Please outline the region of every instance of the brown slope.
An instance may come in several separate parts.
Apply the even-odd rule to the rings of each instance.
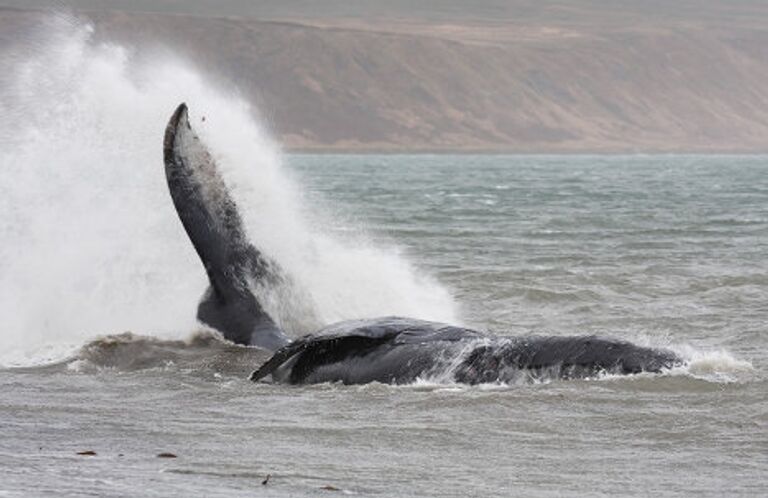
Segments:
[[[361,20],[357,19],[268,21],[115,13],[91,14],[101,36],[133,42],[155,38],[187,52],[209,73],[219,75],[233,83],[268,116],[278,138],[291,148],[318,149],[450,150],[483,149],[535,152],[580,151],[768,151],[768,34],[767,9],[750,6],[749,15],[676,17],[666,20],[613,10],[602,19],[576,15],[568,4],[553,13],[535,11],[536,20],[468,21]]]

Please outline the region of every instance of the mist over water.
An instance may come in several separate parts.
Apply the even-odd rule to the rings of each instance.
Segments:
[[[27,364],[63,356],[92,336],[128,331],[167,338],[186,338],[195,328],[196,305],[207,284],[204,271],[173,209],[165,181],[162,158],[162,137],[167,120],[178,102],[188,102],[192,124],[216,158],[243,214],[252,240],[289,273],[299,291],[292,303],[271,303],[273,314],[295,335],[323,323],[348,318],[386,314],[403,314],[450,321],[456,320],[451,294],[389,248],[373,247],[358,230],[345,239],[328,235],[331,218],[305,208],[295,181],[283,167],[279,148],[263,133],[249,105],[224,88],[218,88],[192,66],[164,51],[151,56],[117,45],[92,42],[92,27],[63,15],[50,17],[36,32],[0,53],[4,76],[0,83],[0,145],[0,314],[3,318],[0,339],[0,364]]]

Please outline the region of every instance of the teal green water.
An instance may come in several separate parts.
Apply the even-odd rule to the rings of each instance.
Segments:
[[[414,259],[453,291],[468,322],[485,328],[516,333],[534,330],[562,333],[589,332],[662,337],[670,341],[725,349],[764,363],[768,299],[768,157],[658,156],[293,156],[288,163],[300,173],[310,189],[378,237],[398,243]]]
[[[598,333],[677,350],[690,364],[667,374],[467,387],[428,381],[411,386],[278,386],[248,383],[245,376],[267,356],[260,351],[228,345],[203,333],[185,342],[127,335],[90,341],[72,358],[52,364],[0,370],[0,496],[311,496],[340,494],[360,496],[764,496],[768,488],[768,157],[334,156],[287,156],[285,165],[298,178],[306,205],[318,207],[332,222],[323,229],[339,237],[364,232],[377,248],[394,248],[451,294],[464,324],[501,333]],[[157,459],[160,451],[174,452],[178,459]],[[81,450],[94,450],[96,457],[77,456]]]

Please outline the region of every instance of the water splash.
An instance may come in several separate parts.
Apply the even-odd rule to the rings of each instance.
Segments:
[[[308,215],[294,180],[282,167],[280,153],[255,120],[250,106],[231,92],[215,87],[190,64],[167,54],[138,59],[127,47],[93,42],[91,27],[63,16],[49,18],[37,31],[0,53],[6,73],[0,83],[0,145],[0,315],[3,319],[0,347],[0,365],[36,363],[67,355],[91,336],[129,331],[166,338],[185,338],[195,326],[195,306],[207,283],[201,266],[173,210],[164,179],[161,143],[165,124],[174,107],[183,100],[190,105],[193,125],[216,157],[242,211],[252,239],[291,274],[306,297],[300,305],[277,310],[280,319],[298,328],[313,323],[380,314],[404,314],[449,321],[456,319],[451,295],[395,252],[371,246],[362,236],[343,241],[324,235],[330,220],[318,214]]]
[[[725,350],[705,351],[700,351],[689,346],[676,348],[680,354],[687,359],[687,363],[683,366],[673,369],[672,374],[688,376],[704,381],[725,384],[746,382],[758,379],[758,373],[752,363],[746,360],[737,358]]]

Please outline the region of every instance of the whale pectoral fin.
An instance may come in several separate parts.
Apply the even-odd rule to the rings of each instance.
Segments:
[[[261,380],[271,374],[282,365],[290,359],[310,347],[312,343],[312,337],[308,336],[299,339],[291,343],[276,351],[274,355],[251,374],[249,379],[254,382]]]
[[[247,240],[241,218],[211,155],[190,126],[186,104],[181,104],[173,114],[166,128],[164,140],[164,160],[166,177],[172,199],[178,215],[204,266],[211,285],[198,308],[198,319],[222,332],[226,338],[240,344],[260,346],[273,351],[290,342],[262,307],[252,291],[252,287],[280,279],[280,271],[276,264],[266,258]]]

